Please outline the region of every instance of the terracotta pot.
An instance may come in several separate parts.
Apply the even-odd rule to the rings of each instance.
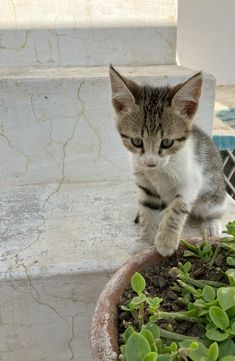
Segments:
[[[126,287],[129,287],[131,276],[136,272],[140,272],[153,265],[159,264],[163,259],[163,257],[157,253],[155,247],[149,247],[131,258],[114,274],[101,293],[98,299],[92,321],[91,332],[91,343],[93,358],[94,361],[118,361],[118,310],[117,305]],[[202,241],[202,238],[195,238],[188,240],[192,243],[197,243]],[[210,242],[214,243],[218,243],[218,238],[213,237],[209,237]]]
[[[155,247],[149,247],[131,258],[114,274],[101,293],[98,299],[92,321],[91,332],[91,343],[93,358],[94,361],[118,361],[118,311],[117,304],[125,289],[130,283],[131,276],[136,272],[140,272],[153,265],[159,264],[163,259],[163,257],[157,253]],[[194,238],[189,241],[196,244],[202,240],[199,238]],[[216,243],[219,239],[210,237],[210,241]]]
[[[131,276],[136,272],[140,272],[149,266],[159,264],[163,258],[157,253],[155,247],[150,247],[134,256],[129,260],[114,274],[101,293],[97,302],[92,322],[92,327],[91,340],[93,359],[95,361],[118,361],[118,332],[117,325],[118,313],[117,304],[126,287],[129,285]]]

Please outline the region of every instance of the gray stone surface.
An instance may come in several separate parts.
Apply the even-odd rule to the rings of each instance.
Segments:
[[[0,184],[14,184],[19,185],[45,183],[81,182],[121,181],[131,179],[126,153],[115,127],[115,118],[112,110],[108,67],[89,68],[24,69],[0,69],[0,165],[1,173]],[[188,78],[196,72],[175,65],[164,66],[117,68],[124,74],[143,83],[147,82],[154,85],[175,84]],[[211,134],[213,115],[215,82],[212,76],[205,74],[201,101],[195,121],[207,132]]]

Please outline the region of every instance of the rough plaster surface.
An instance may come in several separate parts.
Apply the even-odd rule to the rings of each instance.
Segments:
[[[140,26],[146,24],[154,24],[164,22],[169,25],[176,24],[177,0],[148,0],[144,2],[141,0],[130,1],[120,0],[102,0],[102,3],[95,0],[59,0],[61,1],[51,0],[44,1],[36,0],[32,1],[22,0],[5,0],[1,5],[1,10],[4,15],[0,19],[0,28],[7,29],[56,28],[77,28],[82,26],[87,27],[98,26],[107,26],[111,24],[116,26],[120,26],[125,24],[136,25]]]
[[[66,182],[90,182],[127,180],[131,178],[126,152],[115,129],[114,115],[111,108],[111,100],[110,87],[107,66],[98,68],[26,69],[8,69],[0,70],[0,97],[1,101],[0,116],[0,152],[1,184],[19,184],[55,183],[59,184]],[[154,85],[175,84],[191,76],[195,71],[176,66],[155,66],[145,67],[119,68],[121,72],[143,83],[147,82]],[[197,124],[210,134],[212,126],[214,99],[214,78],[209,75],[205,74],[201,103],[196,117]]]
[[[0,337],[0,359],[3,361],[92,361],[90,346],[90,323],[96,300],[100,290],[108,281],[108,275],[100,274],[87,274],[85,275],[62,275],[55,277],[32,279],[29,276],[23,279],[4,281],[0,281],[0,288],[1,294],[0,298],[1,310]]]
[[[140,242],[138,226],[133,223],[137,208],[137,191],[132,181],[115,183],[63,184],[58,188],[57,184],[5,187],[0,190],[1,206],[0,210],[1,226],[0,259],[0,303],[1,311],[0,334],[0,358],[5,361],[91,361],[89,342],[91,317],[97,297],[112,272],[122,265],[131,255],[147,245]],[[184,229],[184,237],[200,234],[197,224],[191,224]],[[234,219],[235,215],[234,211],[224,217],[224,222]]]
[[[43,1],[5,0],[1,5],[1,12],[5,15],[0,18],[0,66],[39,66],[43,67],[68,66],[93,66],[106,65],[112,62],[121,65],[141,65],[174,64],[176,51],[176,0],[160,0],[156,1],[150,0],[144,2],[140,0],[134,1],[115,0],[98,2],[94,0],[59,0],[59,7],[56,0]]]
[[[176,42],[176,27],[163,25],[159,26],[145,26],[141,27],[133,26],[116,27],[114,25],[109,27],[103,27],[64,29],[43,29],[21,30],[0,30],[0,67],[11,66],[53,67],[60,66],[99,66],[106,65],[115,61],[119,65],[141,65],[164,64],[175,64]]]

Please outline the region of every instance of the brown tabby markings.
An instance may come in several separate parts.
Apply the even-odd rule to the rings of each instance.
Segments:
[[[193,118],[197,110],[202,87],[202,74],[198,73],[185,82],[173,87],[162,87],[140,86],[132,81],[121,76],[112,66],[110,72],[112,91],[112,102],[117,114],[117,127],[124,145],[133,155],[134,172],[139,190],[139,212],[135,222],[139,221],[141,228],[141,236],[144,241],[154,242],[159,252],[165,256],[170,255],[177,249],[181,233],[187,217],[190,213],[200,217],[205,220],[205,227],[211,235],[218,236],[220,232],[220,217],[224,211],[225,203],[225,188],[222,171],[222,164],[217,149],[207,135],[193,124]],[[140,146],[132,143],[135,138],[142,142]],[[165,147],[163,141],[171,145]]]

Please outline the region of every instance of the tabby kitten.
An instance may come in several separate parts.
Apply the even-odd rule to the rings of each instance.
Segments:
[[[221,236],[221,223],[220,218],[225,208],[226,202],[226,195],[220,156],[215,146],[209,137],[200,129],[193,124],[193,118],[197,110],[202,86],[202,74],[198,73],[185,82],[173,87],[162,87],[140,86],[121,75],[110,65],[110,74],[112,93],[112,103],[117,115],[117,128],[125,146],[132,154],[133,166],[136,183],[139,189],[139,220],[141,228],[141,237],[143,241],[154,243],[159,253],[165,256],[172,255],[178,247],[182,230],[189,214],[193,214],[203,220],[203,228],[212,236]]]

